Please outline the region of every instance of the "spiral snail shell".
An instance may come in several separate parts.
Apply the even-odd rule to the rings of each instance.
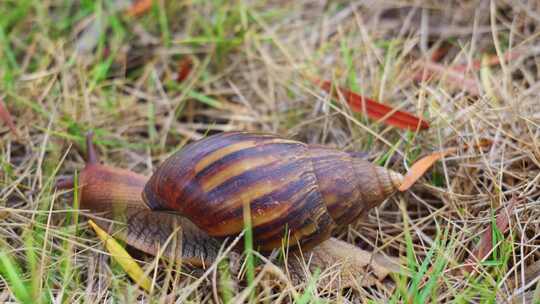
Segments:
[[[329,238],[332,231],[336,226],[347,225],[365,211],[379,204],[396,190],[403,178],[400,174],[375,165],[342,151],[308,144],[271,134],[239,132],[230,132],[214,135],[193,143],[171,156],[159,166],[145,186],[143,193],[143,199],[150,209],[170,211],[186,217],[211,236],[225,237],[239,234],[244,228],[243,214],[245,205],[250,206],[254,243],[259,250],[267,251],[281,246],[284,237],[288,237],[290,246],[300,245],[304,248],[311,248]]]

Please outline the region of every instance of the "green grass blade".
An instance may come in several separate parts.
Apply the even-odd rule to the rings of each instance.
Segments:
[[[223,107],[222,103],[219,101],[206,95],[190,90],[187,95],[192,98],[200,102],[218,109]]]
[[[229,266],[229,260],[226,258],[219,262],[218,266],[219,280],[219,290],[222,300],[224,304],[230,303],[234,296],[234,291],[232,287],[233,281],[230,271]]]
[[[23,303],[33,303],[29,286],[25,282],[22,277],[22,273],[20,268],[18,264],[3,250],[0,253],[0,273],[10,288],[17,300]]]
[[[320,270],[316,269],[313,275],[308,283],[307,287],[304,292],[297,301],[294,302],[297,304],[305,304],[314,302],[314,296],[313,294],[316,289],[317,284],[316,284],[320,275]]]
[[[252,285],[255,279],[255,264],[253,252],[253,237],[251,217],[251,212],[249,203],[243,203],[243,213],[245,234],[244,235],[244,249],[246,257],[246,273],[247,281],[249,285],[248,288],[252,288],[250,296],[250,302],[254,299],[254,290]]]

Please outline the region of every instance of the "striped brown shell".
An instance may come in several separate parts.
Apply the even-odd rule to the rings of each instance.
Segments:
[[[245,204],[249,204],[255,245],[260,250],[267,251],[282,245],[283,237],[288,236],[290,246],[301,244],[303,248],[309,248],[327,239],[335,226],[348,224],[363,212],[377,205],[395,191],[401,180],[401,175],[337,150],[318,146],[312,146],[296,141],[269,134],[238,132],[229,132],[210,136],[187,146],[167,159],[155,172],[146,185],[143,194],[143,199],[151,209],[172,211],[187,217],[210,235],[220,237],[236,235],[244,229],[243,213]]]

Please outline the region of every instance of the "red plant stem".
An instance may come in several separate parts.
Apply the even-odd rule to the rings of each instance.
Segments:
[[[451,67],[452,70],[457,72],[476,71],[480,69],[485,66],[490,66],[500,64],[501,58],[497,55],[490,55],[485,63],[480,59],[475,60],[470,64],[462,64]],[[522,54],[521,50],[512,50],[514,51],[509,51],[502,55],[502,61],[509,61],[513,60],[518,57]]]
[[[474,79],[468,76],[466,72],[474,72],[480,70],[482,67],[500,64],[501,58],[496,55],[491,55],[484,63],[481,59],[475,60],[470,64],[463,64],[446,67],[439,64],[433,59],[422,64],[422,69],[413,75],[413,79],[416,81],[424,81],[428,78],[441,75],[446,75],[450,81],[460,86],[462,86],[470,93],[474,95],[479,95],[480,91],[478,86]],[[519,50],[508,51],[502,56],[502,60],[506,61],[510,61],[520,56],[523,52]],[[435,57],[437,52],[433,52]]]
[[[14,123],[11,115],[5,106],[5,104],[0,99],[0,120],[4,121],[4,122],[15,136],[19,138],[20,137],[18,133]]]
[[[414,76],[414,79],[418,81],[422,81],[427,78],[434,76],[445,75],[448,79],[450,81],[455,84],[463,87],[470,93],[474,95],[479,95],[480,91],[479,87],[475,80],[467,76],[465,72],[461,71],[456,71],[451,68],[448,68],[440,64],[433,62],[425,62],[423,66],[425,70],[421,73]]]
[[[379,119],[384,118],[381,122],[403,129],[417,130],[417,128],[421,129],[425,129],[429,128],[429,124],[424,120],[408,113],[394,109],[388,106],[357,94],[348,90],[339,88],[340,93],[341,92],[353,111],[362,113],[366,113],[367,116],[374,119]],[[316,81],[325,91],[330,92],[332,86],[330,81]]]
[[[178,65],[178,74],[176,80],[178,82],[183,82],[190,74],[193,66],[193,62],[190,57],[186,57],[181,60]]]

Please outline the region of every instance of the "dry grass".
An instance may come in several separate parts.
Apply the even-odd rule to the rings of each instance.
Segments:
[[[369,288],[326,290],[314,280],[303,285],[280,284],[262,278],[256,286],[252,301],[358,302],[449,302],[531,302],[534,294],[540,294],[538,268],[540,261],[540,81],[539,77],[540,7],[536,1],[471,1],[460,4],[441,4],[447,1],[416,1],[414,5],[399,1],[268,1],[242,4],[223,1],[160,1],[149,13],[137,18],[126,17],[115,1],[10,1],[0,3],[0,54],[1,98],[13,115],[21,140],[8,132],[6,125],[0,125],[0,245],[4,278],[9,268],[27,286],[31,297],[46,302],[130,302],[149,299],[104,252],[98,240],[73,210],[70,196],[58,196],[50,187],[58,174],[69,174],[83,166],[83,132],[95,129],[97,146],[105,163],[149,174],[157,164],[189,141],[217,132],[229,130],[260,130],[278,133],[311,143],[321,143],[347,150],[368,151],[371,159],[403,173],[421,154],[489,139],[494,142],[487,150],[463,150],[437,164],[411,191],[391,198],[365,218],[336,235],[359,247],[401,257],[412,277],[394,277]],[[306,75],[317,75],[365,95],[428,118],[432,128],[420,133],[407,132],[380,124],[351,112],[343,102],[330,103],[329,97],[307,80]],[[214,302],[216,285],[211,272],[201,278],[199,271],[172,267],[162,260],[156,264],[152,257],[137,255],[148,270],[158,267],[156,280],[171,287],[154,291],[156,301],[187,299],[192,303]],[[441,65],[468,64],[488,53],[502,55],[510,49],[522,50],[517,58],[470,74],[469,82],[453,80],[452,74],[415,83],[413,67],[417,59],[426,60],[441,44],[450,46]],[[509,234],[495,233],[495,249],[485,261],[476,263],[472,275],[460,271],[486,229],[491,229],[496,213],[505,208],[513,194],[525,199],[513,209]],[[191,75],[181,83],[175,82],[178,64],[187,56],[195,62]],[[1,280],[0,302],[13,300],[18,288]],[[476,96],[466,89],[471,81],[480,95]]]

